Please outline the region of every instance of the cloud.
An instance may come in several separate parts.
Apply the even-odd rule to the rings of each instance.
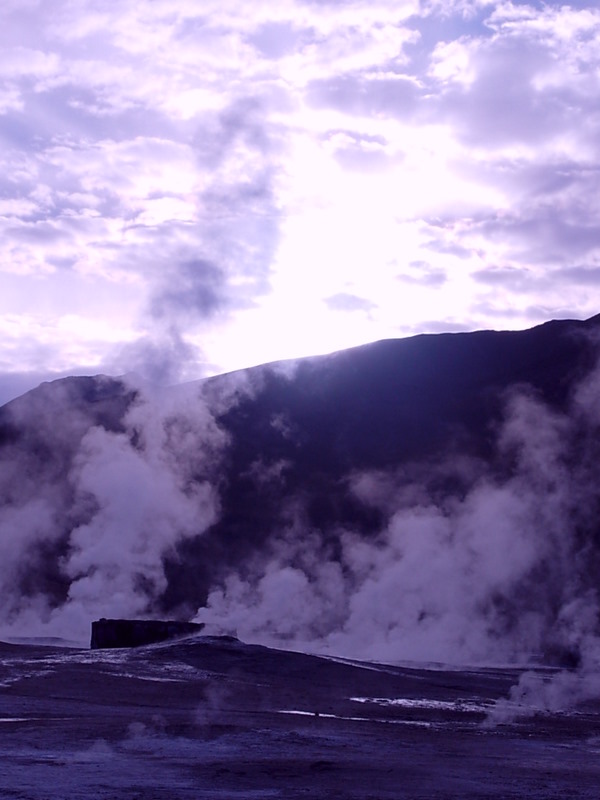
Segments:
[[[349,75],[313,81],[307,88],[307,102],[317,108],[333,108],[350,115],[367,116],[382,114],[406,119],[415,111],[418,93],[418,89],[414,81],[404,76],[375,74],[367,77]]]
[[[344,169],[356,170],[368,173],[385,169],[403,158],[402,154],[390,152],[389,144],[384,136],[341,129],[328,131],[323,138],[325,143],[330,146],[334,157]]]
[[[349,293],[339,293],[325,299],[325,302],[329,309],[339,311],[370,311],[375,305],[368,300]]]
[[[600,267],[580,266],[576,266],[568,268],[555,270],[552,274],[557,280],[584,286],[588,285],[595,286],[600,282]]]
[[[297,28],[292,21],[265,22],[247,38],[258,49],[263,56],[269,59],[278,59],[293,54],[302,46],[311,42],[314,38],[314,30]]]
[[[512,267],[492,267],[475,271],[471,274],[474,280],[483,284],[491,286],[509,286],[512,291],[528,291],[528,283],[535,279],[528,275],[526,271]]]
[[[542,141],[566,131],[571,126],[566,99],[548,92],[546,97],[539,97],[530,85],[536,73],[548,64],[548,54],[542,49],[534,48],[527,39],[497,43],[478,67],[473,84],[466,89],[455,90],[444,94],[442,102],[448,116],[456,126],[461,137],[469,144],[481,144],[486,147],[500,146],[518,142],[531,145],[542,137]],[[518,75],[509,67],[517,57],[524,74]]]
[[[519,293],[529,292],[537,285],[544,283],[552,284],[564,283],[570,286],[596,286],[600,281],[600,268],[580,265],[571,267],[548,269],[543,275],[537,275],[528,270],[511,267],[493,267],[472,272],[472,276],[475,281],[491,286],[509,286],[512,291]]]
[[[492,37],[479,37],[450,44],[440,44],[434,53],[435,73],[457,87],[442,93],[442,105],[457,125],[461,136],[471,144],[480,143],[487,147],[517,142],[525,144],[541,144],[568,131],[576,135],[573,126],[580,120],[584,130],[587,126],[586,111],[588,103],[592,102],[594,81],[587,78],[590,63],[596,63],[599,55],[589,35],[600,23],[600,17],[589,9],[579,12],[566,5],[559,9],[549,5],[540,11],[531,7],[518,7],[508,3],[497,8],[486,21],[493,31]],[[575,41],[579,47],[576,57],[571,48]],[[463,83],[464,73],[470,73],[470,79]],[[513,69],[518,60],[519,70]],[[446,62],[445,72],[440,72]]]
[[[517,261],[542,264],[564,263],[566,259],[574,259],[578,261],[593,256],[600,246],[600,234],[590,219],[585,219],[586,213],[578,220],[569,218],[557,208],[543,208],[535,214],[507,215],[500,218],[487,220],[481,223],[481,230],[485,236],[491,240],[502,241],[505,251]]]
[[[42,3],[3,4],[2,35],[0,198],[0,271],[19,277],[19,309],[0,297],[0,315],[18,314],[24,350],[11,350],[10,371],[37,370],[28,359],[28,341],[43,327],[52,371],[89,364],[103,370],[127,352],[137,364],[148,341],[168,340],[172,329],[189,350],[185,375],[201,374],[207,361],[223,371],[268,359],[265,308],[279,308],[281,318],[307,318],[350,284],[379,309],[364,324],[364,339],[397,335],[399,315],[406,329],[422,330],[442,313],[472,328],[489,324],[480,292],[491,266],[524,271],[524,280],[503,283],[502,306],[522,309],[503,318],[513,328],[528,324],[526,308],[573,308],[582,318],[594,312],[594,299],[582,291],[582,264],[593,270],[598,259],[597,207],[599,14],[591,3],[545,4],[379,0],[375,3],[317,3],[286,0],[274,9],[267,4],[208,3],[124,2],[120,4],[57,1],[50,12]],[[431,279],[406,272],[401,297],[389,266],[400,252],[404,261],[430,261]],[[66,319],[90,319],[98,336],[71,327],[70,348],[61,331]],[[330,319],[321,314],[318,335],[329,341]],[[548,267],[563,270],[554,285],[543,277]],[[41,284],[54,302],[38,306]],[[289,345],[297,355],[299,335],[289,334]],[[81,284],[87,283],[88,304],[82,300]],[[302,293],[288,289],[303,282]]]
[[[272,184],[277,170],[275,140],[257,96],[207,86],[206,101],[193,111],[195,133],[187,126],[187,109],[178,117],[171,101],[179,95],[189,97],[199,83],[186,77],[187,66],[205,52],[200,40],[224,38],[208,23],[196,30],[193,55],[184,35],[175,60],[164,62],[159,50],[153,63],[147,59],[147,35],[151,33],[169,48],[184,32],[170,22],[170,11],[161,4],[126,5],[121,11],[136,35],[129,39],[121,23],[114,25],[113,9],[106,5],[92,13],[69,15],[61,4],[49,25],[34,28],[38,48],[18,47],[5,51],[6,80],[15,82],[7,97],[20,95],[28,110],[11,139],[15,152],[6,155],[5,186],[10,192],[16,184],[29,203],[27,217],[17,211],[4,225],[6,262],[56,274],[52,282],[62,282],[56,268],[66,264],[116,283],[146,285],[129,311],[137,325],[146,325],[144,314],[175,315],[167,322],[171,328],[179,323],[177,315],[185,305],[188,326],[206,319],[209,305],[225,310],[245,304],[267,290],[270,253],[278,231]],[[191,264],[214,264],[213,280],[194,278]],[[182,21],[199,17],[196,11],[182,7],[178,15]],[[222,52],[210,54],[215,68],[222,69]],[[237,282],[237,300],[228,300],[228,285]],[[179,277],[164,281],[164,275],[179,267]],[[22,127],[37,118],[39,122],[23,136]],[[16,117],[3,126],[6,136],[17,122]],[[16,25],[21,17],[16,10],[10,20]],[[81,39],[87,42],[85,51],[78,50]]]
[[[427,262],[419,260],[413,261],[408,265],[410,271],[402,272],[396,275],[397,280],[407,284],[428,286],[432,287],[441,286],[446,282],[447,278],[446,272],[442,269],[433,267]]]
[[[432,240],[427,245],[429,249],[439,253],[455,256],[461,259],[467,259],[472,255],[472,251],[454,242],[441,240]]]

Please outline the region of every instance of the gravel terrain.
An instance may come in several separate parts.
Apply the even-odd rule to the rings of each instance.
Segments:
[[[518,682],[521,670],[504,668],[466,669],[419,668],[344,661],[247,645],[231,638],[194,637],[130,650],[85,650],[0,643],[0,798],[35,800],[94,798],[161,800],[224,798],[411,798],[598,798],[600,782],[600,703],[594,702],[553,713],[522,708],[505,715],[501,723],[494,715],[495,703]],[[534,677],[541,685],[556,679],[556,670],[538,670]]]

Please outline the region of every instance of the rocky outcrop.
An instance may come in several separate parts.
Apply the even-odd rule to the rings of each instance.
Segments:
[[[198,633],[204,628],[203,624],[170,620],[144,620],[110,619],[103,618],[97,621],[92,622],[91,643],[91,649],[130,648],[160,642],[182,636]]]

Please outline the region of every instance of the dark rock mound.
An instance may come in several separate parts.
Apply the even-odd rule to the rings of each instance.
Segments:
[[[182,636],[198,633],[204,628],[203,624],[179,621],[110,619],[103,618],[97,621],[92,622],[91,649],[130,648],[155,643]]]

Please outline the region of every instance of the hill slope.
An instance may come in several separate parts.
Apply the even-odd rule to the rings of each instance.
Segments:
[[[600,316],[587,321],[555,321],[527,331],[436,335],[384,341],[327,356],[261,367],[155,393],[122,378],[71,378],[44,385],[0,409],[0,551],[0,606],[7,625],[65,633],[86,629],[91,617],[169,613],[188,618],[207,605],[198,618],[249,638],[323,648],[352,655],[452,659],[520,658],[532,653],[580,652],[582,638],[595,632],[598,565],[598,494],[595,477],[598,443],[596,364]],[[587,621],[574,633],[573,616]]]

